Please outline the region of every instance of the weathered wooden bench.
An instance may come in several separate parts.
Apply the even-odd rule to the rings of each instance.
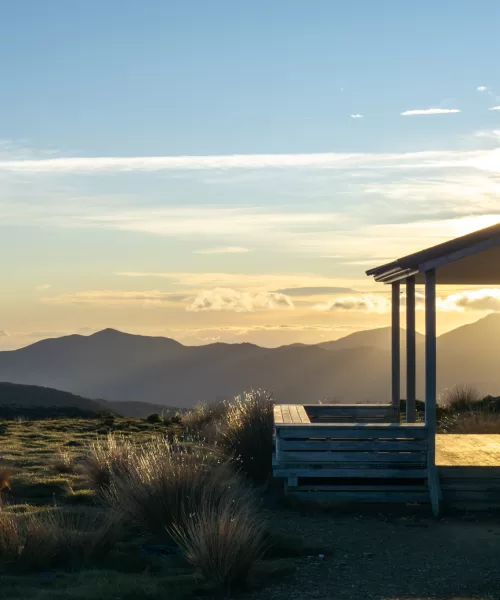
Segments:
[[[402,424],[387,421],[395,418],[395,413],[389,405],[277,405],[274,410],[275,432],[275,453],[273,459],[273,476],[285,479],[285,487],[287,494],[310,500],[321,499],[364,502],[428,502],[431,497],[435,513],[439,508],[439,489],[434,490],[435,470],[428,460],[428,428],[422,423]]]

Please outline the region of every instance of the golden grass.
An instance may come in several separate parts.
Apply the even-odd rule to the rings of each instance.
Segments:
[[[440,395],[439,400],[439,405],[444,408],[448,409],[457,410],[461,408],[467,408],[480,401],[481,397],[478,391],[474,387],[467,384],[456,384],[450,388],[446,388]]]
[[[227,412],[224,420],[220,425],[218,431],[218,443],[227,453],[238,461],[243,472],[258,483],[265,481],[271,476],[272,462],[272,454],[273,412],[274,400],[272,395],[262,390],[253,390],[235,398],[232,402],[227,404]]]
[[[207,580],[212,580],[225,587],[240,586],[246,582],[251,568],[264,553],[266,536],[263,522],[250,495],[242,493],[237,500],[228,496],[215,503],[212,499],[202,501],[197,511],[183,516],[182,520],[173,526],[173,536],[184,553],[186,559],[198,569]]]
[[[126,468],[113,474],[109,488],[105,496],[110,505],[125,522],[131,523],[145,531],[161,535],[165,531],[184,514],[197,510],[203,499],[209,499],[217,503],[223,497],[233,497],[239,488],[239,478],[231,464],[223,460],[212,450],[198,446],[186,446],[169,442],[164,438],[156,438],[136,450]]]

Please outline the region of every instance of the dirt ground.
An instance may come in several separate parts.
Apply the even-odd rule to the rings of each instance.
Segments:
[[[275,531],[281,534],[301,538],[305,545],[315,549],[314,555],[294,559],[293,569],[289,575],[269,587],[251,595],[251,599],[282,600],[430,600],[465,600],[469,599],[500,600],[500,513],[461,513],[449,514],[437,522],[425,511],[401,510],[389,513],[387,507],[373,510],[360,512],[317,511],[307,514],[302,511],[270,511],[268,517]]]

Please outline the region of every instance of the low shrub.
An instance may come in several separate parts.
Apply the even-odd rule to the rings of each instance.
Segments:
[[[274,400],[272,394],[261,390],[253,390],[235,398],[233,402],[228,403],[225,418],[219,425],[217,440],[223,450],[229,455],[237,459],[243,472],[256,482],[260,483],[267,480],[271,474],[272,469],[273,431],[273,414]]]
[[[176,523],[173,528],[173,536],[183,552],[186,559],[198,569],[206,578],[226,587],[243,585],[247,579],[251,566],[264,554],[266,543],[265,527],[251,496],[242,494],[237,502],[229,495],[216,502],[209,500],[204,500],[196,512],[184,516],[180,523]]]
[[[151,414],[146,417],[146,421],[151,424],[163,423],[162,422],[162,418],[158,413],[154,413],[152,414]]]

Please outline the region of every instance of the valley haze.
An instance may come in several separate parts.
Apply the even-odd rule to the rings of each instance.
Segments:
[[[119,402],[142,402],[186,408],[198,402],[233,396],[251,388],[263,388],[273,392],[278,401],[289,403],[340,402],[385,403],[390,397],[390,327],[357,332],[334,341],[314,345],[296,344],[267,349],[251,343],[228,344],[215,343],[199,346],[186,346],[170,338],[141,336],[108,329],[89,335],[74,335],[44,340],[17,350],[0,352],[0,381],[50,387],[91,398]],[[497,361],[498,341],[500,334],[500,314],[493,313],[474,323],[457,328],[438,337],[438,390],[460,383],[474,385],[483,394],[497,394],[500,387],[500,374]],[[417,333],[417,396],[423,398],[424,336]],[[404,363],[403,359],[401,397],[404,397]],[[402,329],[402,350],[404,359],[405,333]]]

